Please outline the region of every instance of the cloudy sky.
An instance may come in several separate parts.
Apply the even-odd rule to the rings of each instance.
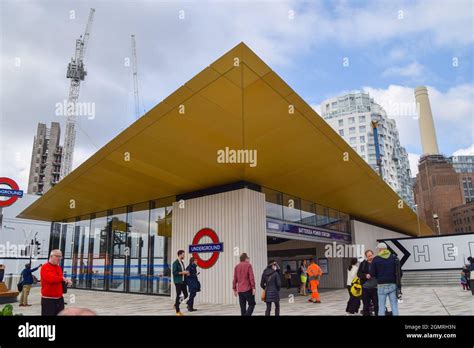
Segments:
[[[80,101],[94,102],[95,119],[79,118],[78,123],[74,167],[76,167],[135,120],[131,69],[126,63],[130,56],[130,34],[137,36],[138,65],[144,109],[149,109],[229,49],[243,40],[310,104],[317,110],[323,100],[349,91],[364,90],[387,109],[389,116],[396,119],[402,144],[409,152],[413,171],[421,149],[416,115],[399,114],[392,105],[407,105],[414,102],[414,86],[428,85],[440,149],[445,155],[460,154],[474,154],[474,52],[474,12],[472,0],[386,1],[112,1],[20,1],[2,0],[0,4],[0,170],[0,176],[12,177],[26,191],[33,139],[38,122],[60,121],[64,131],[64,118],[55,115],[55,105],[67,98],[70,83],[65,77],[66,66],[74,52],[75,40],[84,30],[90,8],[97,9],[85,61],[88,75],[81,87]]]

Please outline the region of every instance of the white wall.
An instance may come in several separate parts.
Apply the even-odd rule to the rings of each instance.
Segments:
[[[214,266],[208,269],[198,269],[201,273],[199,277],[202,289],[196,298],[196,302],[223,304],[237,304],[238,300],[234,297],[232,289],[233,270],[239,259],[240,253],[245,252],[249,255],[253,267],[259,294],[259,285],[261,274],[266,266],[267,259],[265,200],[264,194],[247,189],[239,190],[201,197],[184,201],[184,208],[179,208],[179,202],[173,203],[172,232],[172,255],[171,262],[175,262],[177,250],[182,249],[186,251],[185,265],[189,263],[188,249],[196,233],[201,229],[207,227],[214,230],[223,244],[224,252],[220,253],[219,259]],[[203,238],[199,243],[210,243],[209,239]],[[204,259],[208,259],[210,254],[199,254]],[[175,295],[174,284],[171,298],[174,302]],[[260,296],[256,296],[257,301]]]
[[[351,220],[352,236],[352,244],[364,245],[365,249],[371,249],[375,251],[376,245],[378,244],[377,240],[381,239],[398,238],[405,238],[411,236],[404,234],[400,233],[387,229],[372,225],[359,221],[355,220]]]

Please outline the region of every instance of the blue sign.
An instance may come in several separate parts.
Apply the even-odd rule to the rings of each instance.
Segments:
[[[13,197],[17,197],[22,198],[23,196],[23,191],[21,190],[3,189],[0,189],[0,196]]]
[[[189,245],[189,253],[208,253],[219,252],[223,252],[223,243],[212,243],[208,244],[203,244]]]
[[[276,221],[267,220],[267,230],[271,232],[272,231],[283,233],[287,233],[297,235],[309,237],[313,237],[325,239],[332,241],[348,242],[349,244],[351,241],[351,236],[348,234],[332,231],[328,231],[321,229],[310,227],[278,222]]]

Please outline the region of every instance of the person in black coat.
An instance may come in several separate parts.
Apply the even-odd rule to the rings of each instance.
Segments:
[[[371,276],[373,257],[374,259],[374,254],[372,250],[366,250],[365,252],[366,260],[362,261],[358,269],[357,275],[361,281],[362,289],[362,296],[363,306],[362,315],[367,316],[371,316],[371,311],[370,309],[372,304],[376,316],[378,316],[378,303],[377,284],[377,280]]]
[[[272,261],[263,272],[260,285],[263,290],[264,288],[265,296],[266,308],[265,315],[270,317],[271,307],[273,302],[275,305],[275,315],[279,317],[280,311],[280,296],[279,292],[281,287],[281,279],[280,270],[277,263],[274,261]]]
[[[189,290],[189,298],[187,302],[187,307],[189,312],[198,311],[194,307],[194,299],[197,293],[201,291],[201,286],[197,276],[198,276],[199,272],[197,270],[197,264],[195,258],[191,256],[189,266],[185,269],[190,273],[186,278],[186,284]]]

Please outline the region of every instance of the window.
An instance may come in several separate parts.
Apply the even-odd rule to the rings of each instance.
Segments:
[[[151,202],[150,221],[150,253],[152,258],[150,262],[150,272],[151,276],[150,287],[150,292],[160,294],[170,294],[171,290],[171,255],[173,254],[171,251],[172,206],[173,198],[166,198],[157,200]]]
[[[360,152],[364,153],[365,151],[365,147],[366,146],[362,145],[360,147]]]
[[[126,291],[130,292],[147,293],[148,289],[148,268],[149,264],[148,260],[149,230],[149,217],[150,211],[148,202],[134,205],[129,207],[127,217],[127,224],[129,231],[127,234],[127,243],[130,251],[126,266]]]
[[[110,262],[110,267],[108,279],[108,289],[111,291],[125,292],[125,287],[126,276],[125,272],[127,253],[126,255],[127,241],[127,235],[130,226],[126,223],[127,207],[121,207],[113,210],[108,223],[109,227],[111,230],[110,242],[108,248],[109,253],[111,257]]]
[[[265,195],[266,203],[266,216],[269,217],[278,219],[283,221],[283,213],[282,202],[283,198],[281,193],[267,188],[262,188],[262,193],[266,194]]]
[[[339,130],[339,135],[342,136],[344,136],[344,130],[342,129]]]
[[[300,199],[296,197],[284,194],[283,195],[283,219],[287,221],[292,221],[297,222],[301,221],[301,209],[300,211],[301,206]]]
[[[359,126],[359,132],[364,133],[366,132],[366,126]]]
[[[361,143],[365,143],[365,136],[360,136],[360,141]]]
[[[302,200],[301,201],[301,214],[302,216],[301,223],[316,226],[316,208],[314,203],[308,201]]]
[[[338,124],[341,128],[344,124],[343,119],[339,119],[338,122]]]
[[[350,140],[350,145],[355,145],[357,140],[356,139],[358,138],[354,137],[351,137]]]
[[[89,268],[91,275],[91,288],[94,289],[105,290],[105,280],[106,270],[105,268],[108,263],[106,259],[109,227],[106,210],[105,212],[96,213],[91,220],[90,235],[91,251]]]
[[[350,124],[354,124],[355,120],[355,118],[353,117],[349,117],[348,120],[349,125]]]
[[[366,117],[364,116],[359,116],[359,122],[362,123],[366,121]]]
[[[350,127],[349,130],[349,134],[355,134],[355,127]]]

